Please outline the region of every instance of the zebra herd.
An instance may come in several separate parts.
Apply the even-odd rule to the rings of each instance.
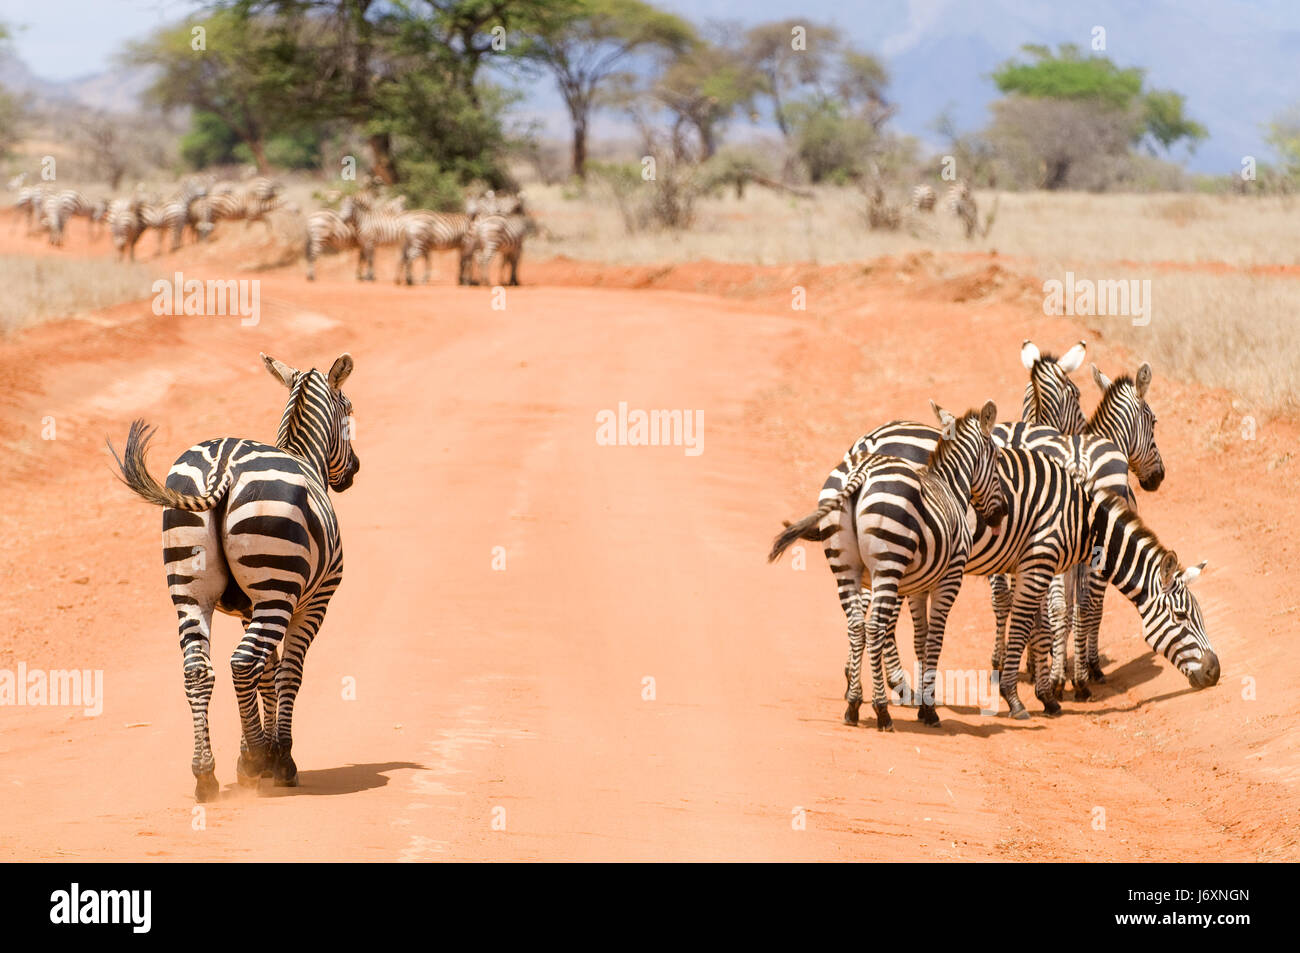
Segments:
[[[428,283],[433,251],[457,251],[459,284],[491,284],[492,262],[500,255],[502,283],[517,285],[520,258],[526,236],[537,229],[520,195],[500,195],[490,191],[469,200],[461,214],[405,209],[402,198],[383,200],[364,191],[345,196],[335,193],[339,210],[324,208],[310,214],[306,221],[305,253],[308,280],[315,280],[315,262],[324,252],[357,250],[357,280],[374,280],[374,253],[381,247],[396,246],[399,253],[396,281],[414,285],[414,263],[423,261],[421,283]],[[107,225],[119,259],[135,259],[135,246],[148,229],[159,231],[159,254],[169,234],[171,251],[180,247],[187,233],[197,241],[206,240],[221,221],[261,222],[270,228],[269,214],[278,209],[295,210],[283,197],[278,183],[260,176],[239,183],[196,177],[185,180],[177,192],[165,198],[149,195],[140,185],[127,197],[90,199],[78,190],[26,184],[25,174],[8,183],[17,196],[13,206],[18,216],[26,219],[29,233],[45,229],[52,245],[61,246],[66,225],[74,217],[86,217],[92,238],[97,226]]]
[[[1138,516],[1128,478],[1131,471],[1145,491],[1157,490],[1166,471],[1154,437],[1155,416],[1146,398],[1153,374],[1147,363],[1134,375],[1108,379],[1093,365],[1093,380],[1102,393],[1095,412],[1085,419],[1071,374],[1081,366],[1086,350],[1082,341],[1057,358],[1024,341],[1020,358],[1029,375],[1020,422],[997,424],[993,402],[958,417],[932,404],[940,427],[897,420],[860,437],[823,483],[817,510],[777,535],[768,559],[773,562],[798,539],[821,542],[849,625],[845,723],[857,725],[862,698],[861,671],[864,655],[871,663],[872,701],[879,730],[892,730],[888,691],[917,702],[920,721],[937,725],[935,684],[947,615],[965,574],[990,577],[997,626],[992,671],[1013,718],[1030,717],[1018,695],[1017,676],[1025,650],[1036,695],[1049,715],[1059,713],[1065,682],[1067,641],[1074,655],[1070,676],[1077,700],[1090,698],[1089,681],[1103,681],[1096,645],[1106,584],[1111,584],[1138,609],[1147,645],[1170,660],[1196,689],[1216,685],[1221,669],[1190,586],[1206,563],[1185,568]],[[903,597],[910,602],[920,690],[914,697],[898,655],[894,631]]]
[[[422,209],[406,210],[401,199],[380,202],[363,192],[343,197],[338,211],[322,209],[312,213],[307,222],[306,255],[308,280],[315,279],[315,262],[323,252],[357,249],[356,279],[373,281],[375,249],[384,246],[396,246],[399,250],[396,283],[414,284],[413,267],[417,259],[423,262],[421,284],[429,281],[431,252],[452,250],[458,253],[458,283],[471,285],[491,284],[491,263],[500,253],[502,273],[509,269],[505,284],[518,285],[518,267],[525,237],[535,228],[520,195],[498,195],[491,191],[469,200],[463,213],[436,212]]]
[[[136,244],[150,228],[159,232],[159,253],[170,234],[172,252],[180,246],[187,230],[198,240],[207,239],[220,221],[244,220],[248,225],[258,220],[269,227],[268,213],[286,206],[277,183],[259,176],[240,183],[196,177],[185,180],[177,192],[164,198],[149,193],[139,184],[129,196],[91,199],[76,189],[57,189],[45,184],[27,185],[25,173],[8,183],[18,193],[13,206],[18,216],[26,219],[28,232],[47,231],[51,245],[61,246],[66,225],[72,217],[86,217],[90,236],[94,237],[96,225],[107,226],[119,259],[134,260]]]

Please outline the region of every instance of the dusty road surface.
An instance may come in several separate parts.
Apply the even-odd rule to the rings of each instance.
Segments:
[[[996,398],[1006,419],[1017,414],[1024,377],[1016,355],[1024,336],[1058,351],[1089,332],[1041,314],[1041,301],[994,261],[914,260],[848,267],[621,269],[524,260],[524,281],[493,311],[490,291],[440,284],[413,289],[353,283],[350,262],[333,258],[310,285],[296,266],[257,275],[237,271],[218,245],[151,261],[161,276],[261,278],[261,318],[153,316],[146,301],[36,328],[0,341],[0,668],[102,670],[102,714],[64,707],[0,707],[0,858],[108,860],[902,859],[1296,859],[1300,741],[1297,723],[1296,427],[1261,418],[1254,440],[1242,440],[1231,397],[1157,375],[1151,393],[1169,477],[1141,511],[1186,564],[1210,560],[1197,590],[1224,673],[1218,687],[1199,693],[1140,641],[1138,614],[1112,590],[1101,639],[1109,679],[1090,703],[1066,702],[1062,717],[984,717],[973,699],[940,708],[943,724],[931,730],[897,707],[895,734],[841,725],[845,627],[821,553],[810,547],[804,568],[764,560],[780,521],[811,510],[822,478],[856,436],[887,419],[924,415],[930,396],[955,409]],[[225,616],[215,623],[213,733],[222,798],[196,812],[177,634],[160,560],[160,514],[115,481],[103,438],[120,445],[134,416],[159,425],[150,466],[160,476],[186,446],[219,434],[273,439],[285,393],[260,367],[259,350],[296,365],[325,367],[344,349],[357,360],[347,390],[356,408],[362,470],[353,489],[336,498],[346,553],[345,579],[309,658],[294,729],[302,787],[245,792],[233,782],[238,730],[227,664],[239,627]],[[702,412],[702,448],[600,446],[595,416],[620,406]],[[985,582],[968,578],[952,615],[942,669],[986,675],[992,619]],[[1089,353],[1111,375],[1133,369],[1141,357],[1094,344]],[[0,252],[49,255],[37,242],[6,234]],[[72,236],[64,255],[105,255]],[[793,286],[807,289],[807,311],[790,309]],[[898,637],[910,665],[910,626],[903,620]],[[1086,408],[1097,395],[1080,374]]]

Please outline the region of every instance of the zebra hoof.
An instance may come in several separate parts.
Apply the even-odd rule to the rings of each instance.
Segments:
[[[1036,693],[1039,700],[1043,703],[1045,715],[1053,716],[1057,715],[1061,712],[1061,707],[1050,691],[1042,694]]]
[[[918,709],[918,720],[929,726],[939,726],[940,720],[934,707],[929,705],[921,705]]]
[[[1054,680],[1052,684],[1052,695],[1058,702],[1064,698],[1065,688],[1065,680],[1062,679],[1058,682]]]
[[[886,704],[873,704],[877,720],[877,730],[883,732],[894,732],[893,721]]]
[[[210,802],[216,799],[220,789],[213,770],[196,774],[195,798],[198,803]]]
[[[862,700],[850,700],[843,717],[844,724],[851,726],[857,726],[859,723],[859,711]]]
[[[1098,662],[1089,662],[1089,673],[1091,680],[1098,682],[1105,682],[1105,676]]]
[[[237,782],[243,787],[254,788],[258,786],[268,766],[267,753],[265,749],[241,752],[236,767]]]
[[[1074,690],[1074,699],[1077,701],[1087,701],[1093,696],[1086,684],[1076,684]]]
[[[1011,717],[1017,720],[1028,720],[1031,718],[1029,711],[1022,706],[1018,711],[1011,712]]]
[[[291,757],[287,755],[276,762],[272,770],[273,782],[275,787],[297,787],[299,782],[296,765]]]

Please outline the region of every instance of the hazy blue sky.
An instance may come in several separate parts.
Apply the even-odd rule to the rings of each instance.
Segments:
[[[658,0],[664,6],[701,23],[716,21],[754,22],[791,17],[840,26],[858,47],[883,56],[894,78],[889,91],[900,107],[896,128],[929,139],[928,125],[941,109],[950,107],[962,129],[974,129],[987,121],[987,104],[996,94],[987,73],[1026,42],[1055,43],[1070,41],[1086,46],[1093,25],[1107,29],[1107,54],[1121,65],[1147,68],[1149,84],[1186,93],[1189,114],[1207,126],[1212,136],[1189,162],[1193,169],[1224,172],[1237,168],[1241,155],[1269,156],[1261,134],[1265,123],[1281,109],[1300,100],[1300,0],[889,0]],[[125,41],[145,34],[161,24],[180,20],[203,4],[189,0],[0,0],[0,19],[16,28],[13,45],[19,55],[39,77],[64,81],[104,70]],[[564,115],[550,83],[530,83],[521,112],[541,119],[554,134],[564,134]],[[749,123],[736,124],[741,135]]]

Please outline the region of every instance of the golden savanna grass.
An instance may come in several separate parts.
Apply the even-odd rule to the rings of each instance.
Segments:
[[[138,263],[118,263],[109,258],[82,258],[47,256],[0,255],[0,285],[5,291],[0,297],[0,333],[7,333],[42,320],[76,315],[127,301],[148,298],[151,292],[152,276],[149,269]]]

